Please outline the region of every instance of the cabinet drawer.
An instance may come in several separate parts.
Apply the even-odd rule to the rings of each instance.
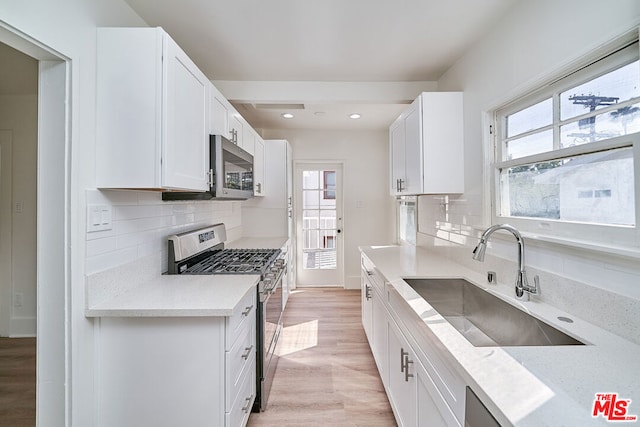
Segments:
[[[450,366],[440,354],[436,344],[419,317],[413,312],[393,287],[389,286],[387,290],[388,303],[392,313],[399,321],[399,325],[403,325],[407,332],[407,336],[413,338],[413,347],[419,349],[418,353],[425,369],[442,396],[459,420],[464,420],[465,384],[455,372],[454,368]]]
[[[226,377],[227,381],[226,394],[226,410],[229,411],[233,402],[235,401],[242,385],[244,377],[248,374],[247,367],[255,365],[256,345],[254,329],[249,323],[245,322],[247,328],[241,328],[240,335],[230,350],[225,353],[226,363]]]
[[[229,411],[227,411],[225,415],[226,421],[226,426],[230,427],[245,426],[248,420],[255,398],[255,389],[256,385],[255,376],[255,358],[254,361],[246,367],[248,368],[241,377],[241,385],[239,393]]]
[[[247,324],[255,324],[256,306],[256,289],[252,288],[238,305],[233,314],[227,318],[227,322],[225,342],[225,350],[229,351],[238,337],[242,328],[245,328]]]
[[[371,284],[380,294],[384,294],[384,287],[385,279],[378,271],[375,266],[364,254],[361,258],[361,274],[366,276]]]

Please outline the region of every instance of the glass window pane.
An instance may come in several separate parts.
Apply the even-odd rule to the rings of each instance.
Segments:
[[[320,211],[316,210],[303,210],[303,230],[312,229],[318,229],[320,224]]]
[[[320,185],[320,175],[319,171],[303,171],[303,189],[317,189],[321,188]]]
[[[320,222],[319,229],[336,229],[336,210],[321,210],[320,213]]]
[[[552,115],[553,107],[552,98],[549,98],[543,101],[519,111],[506,117],[506,133],[508,138],[552,124],[553,117]]]
[[[318,249],[319,247],[318,230],[304,230],[303,233],[303,249]]]
[[[640,96],[640,70],[639,61],[634,62],[588,82],[561,93],[560,99],[561,111],[561,120],[565,120],[602,108]]]
[[[303,209],[318,209],[320,206],[320,197],[321,191],[317,190],[303,190]]]
[[[635,225],[635,209],[633,163],[633,149],[630,147],[534,164],[525,165],[502,170],[500,178],[502,202],[502,215],[507,216],[548,218],[566,221],[618,225]]]
[[[624,107],[607,113],[601,114],[567,124],[561,127],[560,137],[561,139],[561,147],[568,147],[607,139],[640,131],[640,103],[635,105]]]
[[[553,130],[547,130],[545,131],[533,134],[520,138],[508,141],[506,147],[503,160],[515,159],[535,154],[551,151],[553,150]]]

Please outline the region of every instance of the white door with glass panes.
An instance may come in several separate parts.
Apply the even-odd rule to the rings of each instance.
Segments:
[[[298,265],[297,286],[343,286],[342,204],[341,188],[342,164],[330,164],[298,163],[295,168],[296,174],[295,179],[297,204],[296,215],[298,251],[297,261]]]

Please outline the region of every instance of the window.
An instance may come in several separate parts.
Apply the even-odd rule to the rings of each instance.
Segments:
[[[417,209],[416,196],[399,196],[396,201],[397,217],[397,233],[398,243],[407,243],[412,245],[416,245],[417,220],[416,222],[417,214]]]
[[[510,222],[523,230],[565,239],[628,247],[638,249],[640,245],[638,226],[640,141],[640,65],[638,58],[639,47],[637,41],[495,112],[494,197],[493,222]]]

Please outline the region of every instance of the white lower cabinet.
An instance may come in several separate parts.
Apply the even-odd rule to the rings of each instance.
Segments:
[[[362,299],[362,315],[363,325],[398,425],[402,427],[444,426],[459,427],[464,423],[464,398],[465,386],[462,381],[444,361],[443,356],[434,354],[435,346],[425,340],[424,334],[408,330],[405,322],[409,322],[414,329],[419,322],[411,322],[410,313],[401,306],[399,295],[384,279],[369,260],[363,255],[361,284],[363,293],[371,289],[368,299],[364,293]],[[414,338],[420,334],[419,342]],[[379,291],[381,283],[383,290]]]
[[[256,388],[256,351],[255,346],[256,298],[255,289],[246,295],[231,317],[105,317],[96,319],[95,349],[96,353],[96,427],[163,427],[186,426],[237,427],[246,425],[255,398]]]

